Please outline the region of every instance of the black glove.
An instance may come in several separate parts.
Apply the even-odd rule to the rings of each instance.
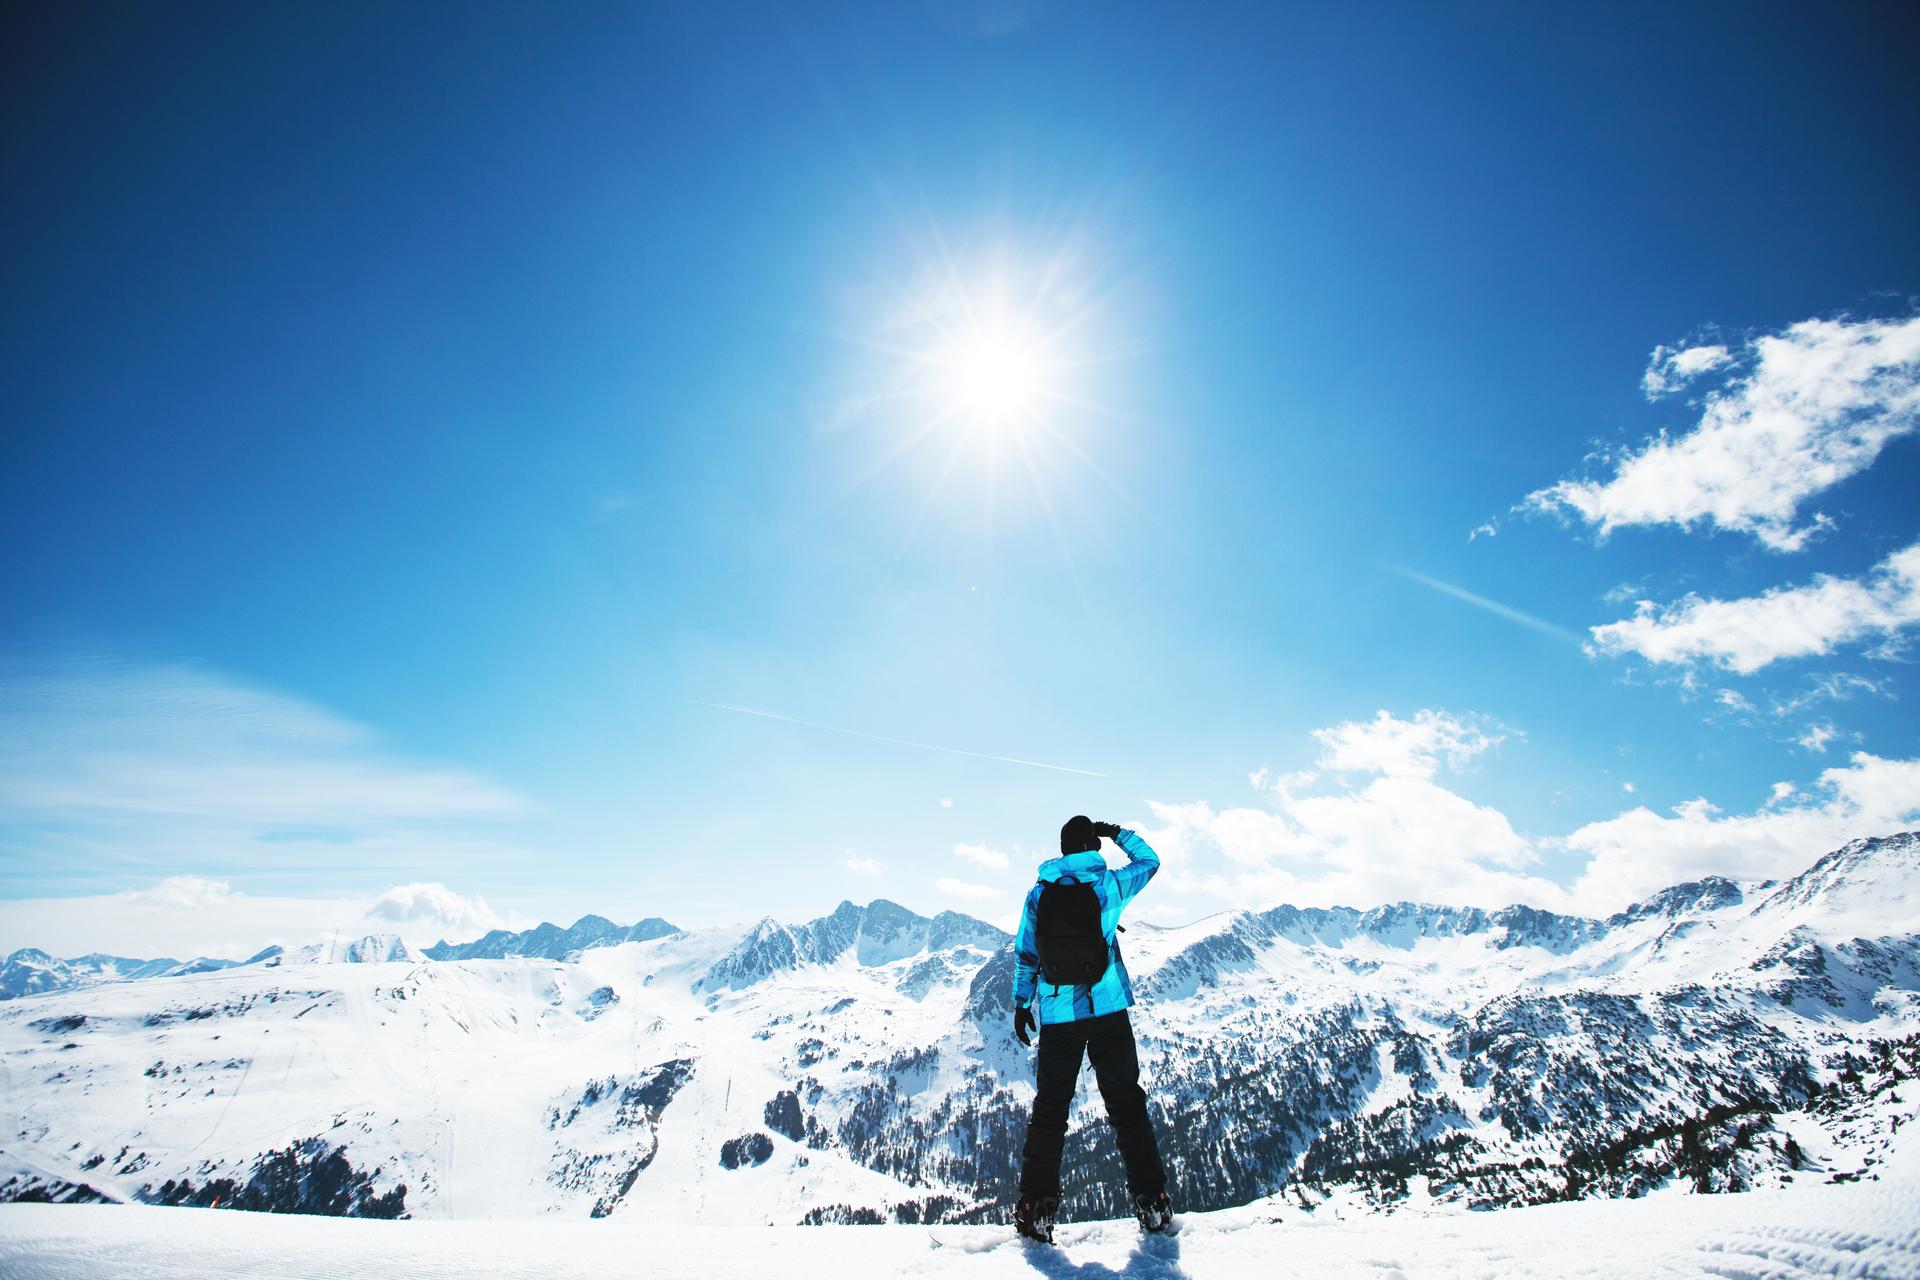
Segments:
[[[1031,1008],[1027,1006],[1016,1006],[1014,1014],[1014,1034],[1023,1046],[1031,1046],[1030,1033],[1038,1028]]]
[[[1105,822],[1093,822],[1092,827],[1094,834],[1098,837],[1117,840],[1122,828],[1116,824]]]

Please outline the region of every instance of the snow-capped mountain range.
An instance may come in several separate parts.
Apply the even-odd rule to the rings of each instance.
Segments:
[[[624,927],[597,915],[586,915],[566,929],[547,922],[521,932],[495,929],[471,943],[451,944],[442,940],[420,952],[390,934],[312,944],[289,958],[289,962],[366,962],[384,960],[457,960],[526,957],[562,960],[578,950],[630,941],[645,941],[680,932],[665,920],[652,917]],[[184,963],[168,958],[144,960],[95,954],[62,960],[34,948],[20,948],[0,962],[0,1000],[109,982],[198,973],[259,963],[283,953],[280,947],[271,945],[244,961],[200,957]]]
[[[23,982],[0,1010],[0,1198],[109,1199],[373,1215],[458,1218],[663,1214],[693,1222],[986,1221],[1007,1214],[1031,1092],[1031,1055],[1009,1036],[1010,938],[956,912],[928,918],[880,900],[807,922],[685,932],[657,919],[625,927],[600,918],[415,951],[391,936],[336,942],[218,967],[67,962],[16,951]],[[1177,929],[1131,921],[1121,943],[1136,984],[1143,1075],[1180,1205],[1198,1211],[1279,1194],[1309,1206],[1329,1197],[1390,1208],[1409,1194],[1460,1208],[1870,1177],[1891,1133],[1920,1109],[1920,835],[1852,841],[1785,883],[1689,882],[1602,921],[1515,907],[1492,911],[1419,905],[1227,912]],[[1119,1213],[1120,1166],[1089,1078],[1067,1141],[1067,1217]]]
[[[279,949],[270,948],[245,961],[200,957],[184,962],[170,958],[138,959],[96,953],[62,960],[36,948],[19,948],[0,962],[0,1000],[45,993],[102,982],[131,981],[155,977],[178,976],[230,968],[264,959]]]

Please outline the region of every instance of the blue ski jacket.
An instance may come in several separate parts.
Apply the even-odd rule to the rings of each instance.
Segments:
[[[1159,868],[1160,858],[1147,842],[1131,829],[1122,829],[1114,840],[1129,857],[1129,863],[1116,870],[1108,869],[1104,856],[1095,850],[1052,858],[1039,866],[1037,882],[1027,897],[1015,941],[1014,1003],[1019,1007],[1033,1006],[1036,1019],[1041,1026],[1094,1017],[1124,1010],[1133,1004],[1132,986],[1116,942],[1116,931],[1122,911]],[[1109,948],[1109,967],[1097,983],[1059,987],[1046,983],[1040,969],[1036,943],[1036,919],[1039,897],[1047,881],[1091,884],[1101,905],[1101,927]]]

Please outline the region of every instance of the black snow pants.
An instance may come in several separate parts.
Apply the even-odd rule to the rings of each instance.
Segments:
[[[1063,1146],[1070,1106],[1084,1055],[1090,1061],[1126,1168],[1131,1192],[1154,1197],[1165,1190],[1166,1178],[1141,1087],[1136,1046],[1127,1010],[1115,1013],[1041,1027],[1037,1058],[1036,1095],[1023,1152],[1021,1184],[1022,1196],[1058,1196]]]

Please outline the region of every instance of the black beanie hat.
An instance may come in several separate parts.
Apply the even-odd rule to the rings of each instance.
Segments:
[[[1060,847],[1062,855],[1099,850],[1100,838],[1094,833],[1092,821],[1084,815],[1076,815],[1068,820],[1062,827],[1060,835]]]

